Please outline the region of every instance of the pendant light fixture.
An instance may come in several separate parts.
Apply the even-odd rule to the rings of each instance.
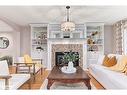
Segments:
[[[61,25],[61,31],[66,32],[71,32],[75,30],[75,23],[72,22],[68,19],[70,19],[69,16],[69,12],[70,6],[66,6],[67,12],[67,21],[63,22]]]

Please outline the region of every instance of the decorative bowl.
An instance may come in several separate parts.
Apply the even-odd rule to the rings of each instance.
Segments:
[[[68,66],[63,66],[61,69],[62,72],[65,73],[70,74],[71,73],[75,73],[76,72],[76,68],[74,67],[70,69],[69,70]]]

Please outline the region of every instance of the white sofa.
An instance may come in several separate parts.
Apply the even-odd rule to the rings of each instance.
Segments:
[[[102,64],[104,57],[104,55],[100,55],[98,59],[98,62],[95,64],[91,64],[89,67],[90,74],[102,85],[105,89],[127,89],[127,75],[126,75],[123,73],[118,72],[107,69],[109,68],[102,65]],[[121,55],[110,54],[107,56],[116,56],[117,60],[117,63],[121,57]]]

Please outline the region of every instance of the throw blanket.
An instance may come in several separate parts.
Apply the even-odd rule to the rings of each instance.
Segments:
[[[13,61],[13,60],[12,56],[4,56],[0,58],[0,61],[6,60],[9,66],[12,65]]]
[[[127,61],[127,56],[124,55],[122,56],[121,57],[118,61],[117,64],[111,67],[108,68],[111,70],[121,72],[125,72],[126,71]]]

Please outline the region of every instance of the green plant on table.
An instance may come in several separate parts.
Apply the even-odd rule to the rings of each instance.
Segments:
[[[69,61],[74,62],[80,59],[79,54],[75,52],[71,52],[73,51],[71,50],[68,52],[64,52],[63,60],[66,62],[71,62]]]

